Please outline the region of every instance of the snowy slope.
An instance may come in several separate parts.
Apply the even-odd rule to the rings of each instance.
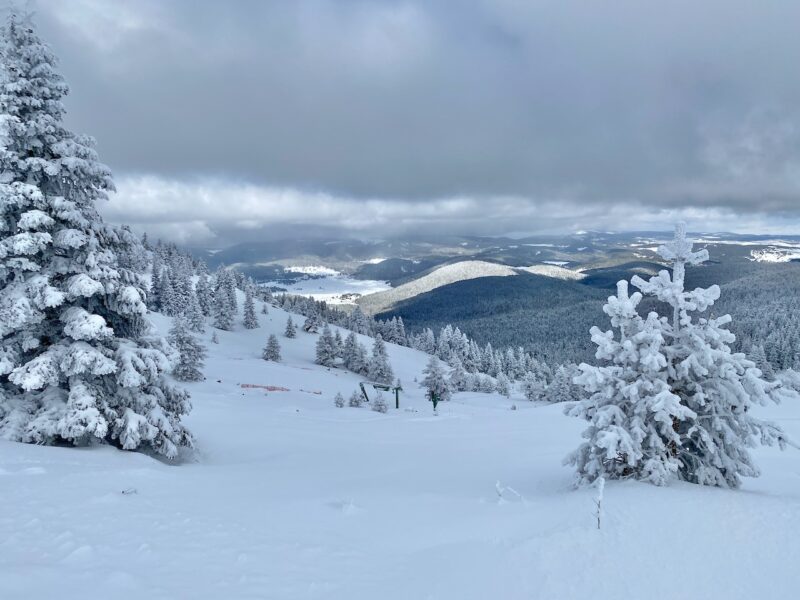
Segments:
[[[172,467],[141,455],[107,448],[75,449],[0,443],[0,596],[3,600],[102,597],[121,599],[477,599],[793,598],[800,584],[800,454],[761,449],[756,453],[765,475],[737,492],[678,484],[664,489],[641,483],[613,483],[606,486],[602,531],[595,528],[592,489],[571,490],[571,471],[560,464],[564,455],[578,444],[582,423],[562,415],[561,406],[535,406],[490,395],[458,394],[435,415],[414,382],[428,358],[416,351],[387,344],[394,368],[406,386],[401,409],[382,415],[365,408],[334,408],[332,400],[337,390],[348,396],[360,378],[312,364],[315,335],[300,333],[294,341],[279,336],[285,361],[277,365],[258,358],[268,333],[282,333],[287,314],[274,307],[256,331],[218,332],[220,345],[209,344],[206,382],[189,384],[195,409],[187,421],[198,438],[197,462]],[[800,439],[800,406],[785,406],[767,412]],[[290,391],[270,392],[240,384],[281,386]],[[155,323],[164,331],[168,320],[155,314]]]
[[[577,280],[583,278],[583,274],[551,264],[542,264],[519,268],[483,261],[463,261],[442,266],[419,278],[394,288],[361,297],[357,302],[365,311],[371,314],[376,314],[389,308],[402,301],[447,285],[463,281],[485,277],[510,276],[517,275],[521,270],[529,273],[562,279]]]

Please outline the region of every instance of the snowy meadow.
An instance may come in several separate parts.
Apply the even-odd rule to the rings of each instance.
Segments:
[[[562,414],[563,407],[485,393],[459,392],[434,415],[424,389],[412,382],[427,364],[427,354],[389,344],[390,361],[404,384],[400,409],[381,414],[368,408],[334,407],[333,396],[339,391],[347,398],[363,378],[314,364],[315,334],[282,337],[287,314],[272,308],[259,329],[218,333],[219,344],[210,343],[210,330],[201,336],[209,350],[204,381],[187,384],[194,406],[186,421],[196,438],[197,455],[178,465],[165,464],[147,456],[106,447],[52,448],[0,441],[0,482],[4,509],[0,521],[0,598],[78,597],[89,587],[122,598],[491,598],[780,598],[791,597],[799,584],[797,532],[800,528],[800,463],[796,453],[769,448],[754,452],[764,474],[735,491],[676,482],[665,488],[631,481],[606,484],[599,531],[596,522],[596,487],[573,489],[573,470],[560,464],[581,438],[582,422]],[[800,404],[760,409],[759,414],[781,424],[794,438],[800,438]],[[284,358],[279,364],[262,360],[261,349],[270,332],[280,336]],[[169,318],[152,316],[161,331],[169,329]],[[250,385],[286,388],[275,392]]]

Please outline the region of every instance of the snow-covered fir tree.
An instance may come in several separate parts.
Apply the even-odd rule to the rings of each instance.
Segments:
[[[456,358],[454,361],[455,363],[449,373],[449,382],[450,386],[453,391],[466,391],[472,388],[469,375],[464,368],[460,360]]]
[[[379,333],[375,338],[370,359],[368,365],[368,376],[372,381],[386,384],[390,384],[394,378],[394,374],[387,355],[386,347]]]
[[[538,401],[544,399],[546,387],[544,381],[539,378],[536,373],[531,371],[526,374],[522,381],[522,391],[526,399],[530,401]]]
[[[357,408],[361,406],[363,402],[363,396],[359,390],[355,390],[351,395],[348,401],[348,406]]]
[[[185,317],[179,316],[174,319],[173,325],[169,332],[168,340],[178,353],[179,359],[173,370],[173,376],[180,381],[202,381],[204,377],[202,371],[206,354],[206,350],[197,338],[190,331]]]
[[[445,401],[451,399],[452,391],[450,385],[440,360],[435,356],[431,356],[423,372],[424,377],[420,384],[425,387],[429,398],[434,394],[441,401]]]
[[[211,342],[215,344],[217,344],[219,343],[219,339],[216,331],[213,331],[212,333]]]
[[[506,397],[510,397],[511,391],[511,384],[509,378],[505,374],[501,372],[496,379],[495,391],[501,395]]]
[[[234,318],[237,308],[233,275],[226,269],[221,267],[216,273],[212,314],[214,327],[223,330],[229,331],[233,330]]]
[[[274,334],[270,334],[266,345],[261,356],[266,360],[276,362],[281,362],[281,351],[279,342],[277,338]]]
[[[213,298],[207,275],[199,275],[195,290],[195,294],[201,311],[204,316],[210,316],[212,312],[213,302]]]
[[[322,319],[315,313],[308,316],[305,320],[302,327],[303,331],[314,334],[318,333],[320,328],[322,324]]]
[[[387,413],[389,408],[384,395],[379,389],[375,395],[375,396],[371,402],[371,410],[382,413]]]
[[[323,328],[322,332],[319,337],[316,344],[316,353],[315,360],[317,364],[327,367],[332,367],[336,365],[337,358],[337,354],[334,337],[329,326],[326,324]]]
[[[343,358],[344,346],[340,331],[337,329],[333,337],[333,347],[337,358]]]
[[[265,302],[263,303],[262,304],[262,308],[261,313],[265,315],[269,314],[268,307],[267,303]]]
[[[296,327],[293,322],[290,315],[287,320],[286,327],[284,333],[285,337],[290,338],[296,338]]]
[[[340,392],[337,392],[337,393],[334,398],[334,405],[339,408],[341,408],[345,406],[345,402],[344,398]]]
[[[354,366],[358,351],[358,342],[355,333],[350,332],[345,339],[343,343],[341,356],[344,368],[357,372]]]
[[[259,322],[255,312],[255,305],[251,286],[247,286],[245,290],[244,313],[243,324],[246,329],[254,329],[260,327]]]
[[[0,151],[0,334],[0,438],[43,444],[63,443],[84,444],[99,439],[130,450],[148,448],[167,457],[176,457],[181,446],[190,446],[193,439],[180,420],[190,409],[188,394],[165,381],[173,363],[166,353],[175,354],[162,338],[156,336],[146,319],[145,276],[122,266],[117,257],[134,254],[141,241],[127,230],[106,224],[94,206],[114,190],[110,170],[99,162],[92,139],[69,132],[63,124],[66,84],[55,68],[56,57],[37,35],[29,19],[12,12],[3,31],[0,91],[3,142]]]
[[[685,224],[678,224],[673,241],[658,248],[660,256],[672,264],[672,273],[665,270],[646,281],[636,275],[631,281],[640,291],[629,296],[627,283],[619,282],[617,295],[610,297],[604,309],[618,333],[591,328],[600,366],[581,365],[578,381],[591,396],[567,411],[590,422],[584,436],[587,440],[567,461],[576,466],[579,479],[589,483],[602,476],[610,479],[628,477],[647,480],[662,486],[674,478],[701,484],[738,488],[741,477],[759,475],[749,450],[757,440],[764,444],[786,444],[778,426],[760,421],[753,415],[752,406],[768,403],[777,396],[779,384],[765,381],[753,362],[730,348],[736,337],[726,329],[731,316],[701,317],[721,295],[718,285],[687,291],[684,286],[685,266],[700,264],[708,259],[707,250],[693,251],[693,243],[686,238]],[[671,307],[671,314],[663,317],[652,311],[645,319],[636,311],[644,293]]]
[[[578,399],[573,396],[573,382],[572,384],[573,375],[565,365],[562,365],[557,368],[551,383],[547,388],[546,399],[550,402],[556,403],[567,402]]]

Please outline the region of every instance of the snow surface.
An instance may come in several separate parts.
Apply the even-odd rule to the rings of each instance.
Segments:
[[[794,260],[800,260],[800,247],[778,247],[773,246],[763,249],[750,251],[752,260],[757,262],[778,263],[790,262]]]
[[[277,281],[267,282],[262,285],[271,286],[276,286],[286,290],[291,294],[309,297],[332,304],[353,304],[356,297],[380,292],[390,289],[390,285],[386,281],[356,279],[334,270],[323,267],[292,267],[286,269],[317,276],[299,279],[291,283]]]
[[[457,394],[434,415],[414,381],[426,364],[427,354],[387,344],[393,367],[405,385],[400,408],[385,415],[363,408],[335,408],[332,399],[338,390],[347,398],[360,380],[356,375],[312,364],[317,336],[300,332],[294,341],[281,336],[288,314],[275,308],[261,316],[261,329],[218,333],[220,344],[208,344],[207,381],[189,385],[195,409],[186,422],[198,437],[197,461],[173,467],[143,455],[107,448],[56,448],[0,442],[0,597],[4,600],[103,597],[119,599],[454,599],[577,599],[794,598],[800,585],[800,454],[769,449],[755,451],[764,474],[737,492],[678,483],[662,489],[643,483],[607,482],[602,505],[602,530],[596,529],[596,489],[571,489],[572,472],[560,461],[579,444],[583,422],[562,415],[562,406],[538,406],[521,399],[474,393]],[[763,411],[800,440],[800,406],[784,406]],[[270,332],[279,336],[284,362],[276,365],[258,358]],[[154,314],[155,324],[165,333],[170,319]],[[285,387],[285,392],[245,387],[241,384]]]

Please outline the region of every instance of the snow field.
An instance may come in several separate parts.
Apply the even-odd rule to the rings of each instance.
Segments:
[[[204,382],[188,384],[195,409],[185,421],[197,437],[197,459],[178,466],[106,447],[75,449],[0,443],[0,599],[81,598],[94,593],[120,598],[337,599],[726,598],[792,598],[799,586],[800,454],[768,448],[755,451],[764,475],[735,492],[676,483],[662,489],[647,484],[608,482],[605,490],[602,530],[596,530],[594,488],[571,489],[572,473],[560,460],[578,445],[584,422],[563,416],[561,406],[534,406],[516,395],[510,400],[490,394],[462,393],[441,406],[437,417],[415,383],[429,357],[423,353],[387,344],[393,368],[405,386],[400,408],[385,415],[363,408],[334,408],[333,397],[338,390],[347,398],[361,379],[354,374],[313,364],[315,336],[300,331],[293,341],[282,336],[288,314],[274,307],[264,316],[256,306],[261,329],[242,330],[240,314],[235,332],[217,331],[220,344],[210,344],[211,328],[202,334],[209,351]],[[761,409],[800,440],[800,406]],[[261,360],[261,350],[271,332],[279,336],[284,360],[278,364]],[[286,387],[289,393],[239,387],[242,383]],[[171,320],[153,314],[154,323],[165,333]]]

